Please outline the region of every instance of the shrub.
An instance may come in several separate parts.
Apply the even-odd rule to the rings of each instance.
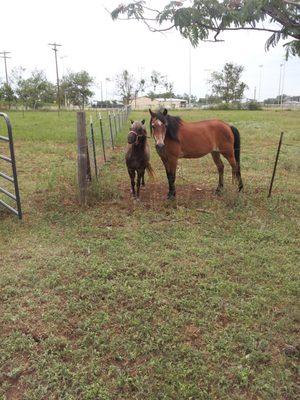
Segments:
[[[262,110],[261,104],[256,101],[251,101],[246,103],[246,109],[249,110]]]

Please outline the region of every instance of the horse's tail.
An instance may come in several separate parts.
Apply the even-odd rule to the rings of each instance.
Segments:
[[[152,179],[155,179],[155,173],[150,163],[151,162],[149,162],[146,167],[146,169],[149,175]]]
[[[237,128],[233,126],[231,126],[231,129],[233,133],[234,137],[234,151],[235,159],[237,163],[239,168],[240,168],[240,159],[241,145],[240,134]]]

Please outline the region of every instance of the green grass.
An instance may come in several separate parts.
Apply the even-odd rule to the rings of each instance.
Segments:
[[[89,205],[82,209],[77,203],[76,170],[75,113],[64,113],[59,117],[54,113],[11,114],[14,127],[24,218],[22,222],[0,209],[0,399],[56,399],[113,400],[117,399],[244,400],[295,400],[298,395],[297,380],[299,349],[299,274],[298,270],[299,250],[299,112],[183,111],[181,115],[188,121],[216,117],[237,125],[242,135],[242,171],[246,190],[239,196],[232,185],[229,165],[225,164],[225,194],[221,197],[214,196],[213,191],[217,184],[217,173],[211,158],[181,161],[177,180],[178,198],[176,203],[166,202],[167,184],[162,165],[151,144],[153,165],[156,171],[156,181],[147,183],[139,203],[132,201],[129,195],[129,181],[123,159],[127,126],[118,138],[118,147],[101,171],[99,184],[94,182],[89,191]],[[266,197],[281,129],[285,132],[283,147],[271,200]],[[130,115],[134,120],[148,117],[147,113],[137,112]],[[100,142],[96,150],[100,157]]]

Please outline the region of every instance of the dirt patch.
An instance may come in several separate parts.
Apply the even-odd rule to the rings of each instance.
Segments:
[[[23,368],[14,373],[15,374],[3,373],[0,377],[0,385],[4,383],[8,384],[9,388],[7,390],[5,394],[5,400],[20,400],[24,398],[24,394],[27,388],[26,384],[23,382],[22,378],[26,376],[34,374],[34,368],[30,367],[28,359],[26,362],[20,360],[20,366],[23,362]]]
[[[202,341],[201,332],[199,328],[194,325],[187,325],[184,331],[185,342],[188,346],[195,347],[199,347],[202,345]]]
[[[208,187],[196,185],[191,183],[186,183],[182,184],[178,184],[176,188],[176,202],[180,201],[182,203],[194,201],[208,200],[209,199],[219,200],[220,196],[216,195],[212,187]],[[163,183],[146,183],[146,186],[141,189],[140,198],[140,202],[149,207],[154,209],[159,208],[166,204],[167,198],[168,189],[168,185]],[[130,190],[130,181],[124,182],[119,186],[119,189],[122,193],[122,197],[125,204],[131,203],[135,200],[132,197]]]

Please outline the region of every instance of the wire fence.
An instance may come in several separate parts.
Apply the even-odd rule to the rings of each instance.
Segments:
[[[117,137],[122,130],[126,122],[131,111],[131,106],[126,106],[121,109],[115,109],[107,111],[96,112],[96,114],[90,115],[90,118],[88,134],[88,163],[92,165],[96,178],[98,178],[99,169],[108,161],[116,147]]]

